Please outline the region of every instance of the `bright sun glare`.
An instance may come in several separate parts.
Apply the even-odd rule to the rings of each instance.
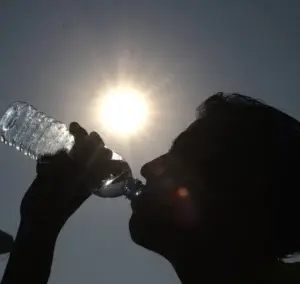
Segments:
[[[147,104],[143,95],[138,91],[132,88],[124,87],[120,87],[109,90],[106,95],[103,99],[101,103],[100,116],[100,121],[111,131],[115,131],[121,134],[132,134],[138,131],[145,124],[148,113],[148,109]]]

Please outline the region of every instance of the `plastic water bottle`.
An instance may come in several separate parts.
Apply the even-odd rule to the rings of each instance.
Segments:
[[[64,149],[69,152],[75,143],[73,135],[68,130],[66,125],[54,119],[39,111],[27,103],[18,101],[12,104],[5,112],[0,121],[0,136],[1,142],[15,148],[31,158],[35,159],[46,154],[54,154],[59,150]],[[140,194],[143,187],[142,182],[133,178],[129,164],[128,169],[116,176],[111,175],[109,179],[103,181],[101,185],[97,188],[92,190],[92,193],[101,197],[116,197],[124,195],[128,198],[131,199]],[[113,152],[112,160],[123,160],[121,156]]]

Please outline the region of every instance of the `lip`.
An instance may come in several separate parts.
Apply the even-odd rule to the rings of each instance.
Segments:
[[[141,202],[141,197],[142,195],[143,197],[143,193],[142,192],[141,196],[137,196],[131,200],[130,205],[133,212],[141,211],[139,210],[142,208],[143,204],[142,203],[144,202]],[[146,185],[143,191],[147,190],[147,185]]]

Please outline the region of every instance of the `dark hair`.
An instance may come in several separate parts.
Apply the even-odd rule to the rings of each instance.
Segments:
[[[194,151],[190,150],[190,158],[199,169],[199,164],[207,185],[214,190],[227,190],[240,192],[255,179],[258,190],[264,190],[265,206],[270,210],[272,234],[272,249],[279,258],[295,253],[300,251],[300,227],[298,223],[300,216],[300,184],[298,180],[300,163],[300,123],[295,119],[275,108],[252,98],[238,94],[231,94],[217,93],[206,100],[197,110],[197,120],[188,128],[186,138],[192,144],[190,149],[204,148],[200,155],[195,155]]]

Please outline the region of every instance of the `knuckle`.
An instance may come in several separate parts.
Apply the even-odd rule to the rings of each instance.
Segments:
[[[94,144],[98,146],[99,146],[99,145],[104,147],[104,142],[100,135],[96,132],[94,131],[90,133],[89,138],[92,142]]]
[[[108,149],[109,148],[104,148],[104,150],[106,154],[106,156],[108,156],[109,158],[110,160],[113,154],[112,150]]]

